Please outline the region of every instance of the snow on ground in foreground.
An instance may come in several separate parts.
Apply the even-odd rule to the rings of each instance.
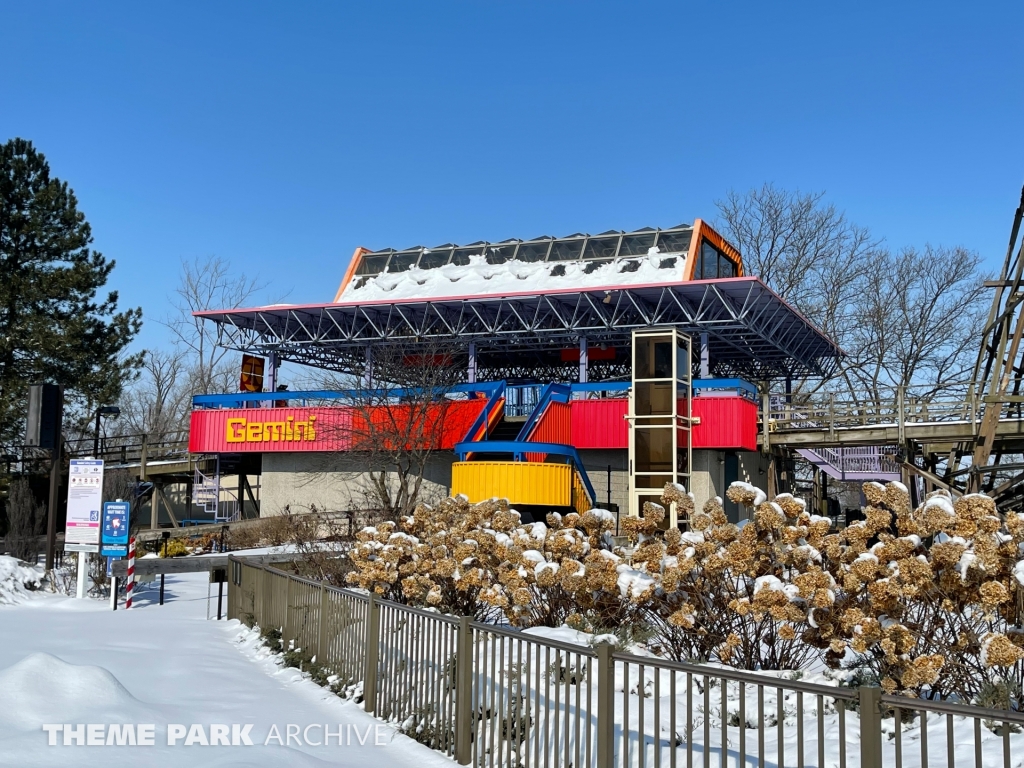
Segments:
[[[208,574],[202,573],[167,577],[165,606],[158,606],[157,581],[138,595],[133,610],[110,612],[108,601],[72,599],[43,592],[19,593],[19,604],[0,606],[0,766],[109,766],[120,760],[147,766],[336,766],[387,768],[451,766],[452,761],[383,725],[377,731],[384,746],[374,746],[376,719],[304,678],[295,670],[280,668],[239,622],[206,621]],[[155,746],[63,746],[60,733],[55,746],[48,746],[43,723],[156,723]],[[251,724],[252,747],[167,745],[167,724],[204,724]],[[330,747],[263,745],[273,724],[285,738],[287,725],[329,724],[333,733],[342,725],[346,743],[339,747],[334,738]],[[322,740],[322,729],[314,728],[308,733],[312,741]],[[366,743],[358,745],[357,731]]]

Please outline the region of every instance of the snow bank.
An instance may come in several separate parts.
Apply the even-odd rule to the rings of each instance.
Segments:
[[[149,708],[129,693],[113,674],[103,667],[73,665],[47,653],[34,653],[0,672],[0,724],[17,729],[38,731],[42,723],[117,722],[138,722],[140,715]]]
[[[5,555],[0,557],[0,605],[20,602],[27,597],[34,591],[40,589],[41,575],[38,569],[26,566],[16,559]]]

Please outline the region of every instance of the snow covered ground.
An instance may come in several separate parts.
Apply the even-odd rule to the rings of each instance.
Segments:
[[[409,767],[452,766],[452,761],[398,733],[363,712],[360,706],[342,700],[300,676],[296,670],[280,668],[248,631],[236,622],[206,620],[208,575],[204,573],[167,577],[165,606],[158,606],[156,583],[138,595],[134,609],[111,612],[108,601],[72,599],[47,593],[18,591],[16,600],[0,600],[0,766],[109,766],[120,760],[147,766],[348,766]],[[108,724],[134,724],[139,741],[139,726],[154,724],[153,746],[63,746],[63,732],[53,732],[53,747],[43,724],[104,725],[92,735],[117,741]],[[225,725],[226,742],[235,737],[240,746],[202,746],[214,737],[213,725]],[[185,726],[174,747],[168,745],[168,726]],[[332,734],[329,747],[312,745],[323,740],[325,724]],[[287,743],[288,725],[293,726],[291,743]],[[244,746],[243,732],[253,744]]]

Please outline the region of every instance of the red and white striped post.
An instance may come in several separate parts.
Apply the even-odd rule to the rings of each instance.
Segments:
[[[130,609],[132,605],[135,564],[135,537],[131,537],[129,541],[127,576],[126,591],[126,601],[125,610]]]

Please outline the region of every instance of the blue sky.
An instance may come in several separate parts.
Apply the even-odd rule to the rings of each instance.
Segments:
[[[273,283],[267,295],[308,302],[331,300],[353,249],[435,244],[670,225],[715,216],[714,199],[770,181],[787,188],[818,191],[891,245],[963,245],[979,251],[994,267],[1001,261],[1024,175],[1023,3],[601,3],[456,2],[268,3],[25,3],[0,0],[0,141],[21,135],[45,153],[55,174],[71,183],[93,228],[96,248],[118,263],[112,281],[126,306],[142,305],[148,322],[140,343],[153,347],[166,341],[155,319],[164,316],[182,259],[217,255]]]

